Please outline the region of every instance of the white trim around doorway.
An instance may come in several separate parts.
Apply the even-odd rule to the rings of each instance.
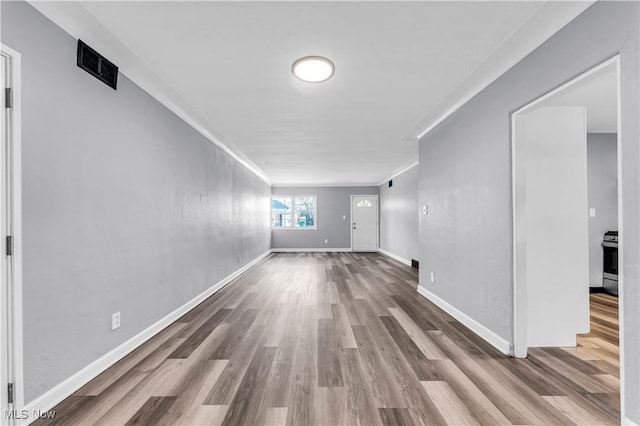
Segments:
[[[11,138],[11,159],[12,171],[10,188],[12,199],[11,205],[12,211],[12,229],[13,293],[12,301],[13,325],[11,330],[13,343],[12,351],[13,359],[14,409],[21,410],[24,406],[23,342],[22,275],[22,183],[21,156],[22,136],[21,129],[22,119],[21,114],[22,108],[21,87],[21,54],[8,46],[0,44],[0,54],[9,60],[11,71],[12,107]]]
[[[522,288],[522,277],[526,264],[518,249],[526,240],[522,235],[517,218],[516,204],[518,193],[516,189],[517,177],[517,168],[515,122],[517,115],[528,111],[540,103],[587,78],[606,67],[615,64],[617,76],[617,148],[618,210],[618,229],[621,236],[618,243],[618,258],[622,259],[624,248],[623,215],[622,168],[622,160],[621,145],[622,137],[621,114],[621,86],[620,55],[617,54],[574,78],[514,111],[510,114],[511,126],[512,181],[513,268],[513,346],[512,355],[518,357],[526,356],[527,349],[526,336],[526,316],[521,319],[526,303],[526,288]],[[624,327],[624,296],[624,268],[620,266],[618,275],[619,297],[619,337],[620,359],[620,390],[621,412],[622,419],[625,419],[625,396]]]

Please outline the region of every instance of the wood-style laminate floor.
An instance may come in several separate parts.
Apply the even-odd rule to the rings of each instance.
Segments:
[[[617,373],[619,370],[619,326],[618,297],[603,293],[594,293],[590,295],[590,309],[591,325],[589,334],[579,335],[577,340],[579,351],[587,356],[591,356],[608,364],[607,368],[612,369]]]
[[[533,349],[529,358],[521,361],[503,355],[416,292],[417,276],[412,269],[379,254],[335,253],[289,253],[270,256],[58,405],[52,424],[247,425],[306,425],[519,424],[619,424],[619,381],[616,368],[588,348]]]

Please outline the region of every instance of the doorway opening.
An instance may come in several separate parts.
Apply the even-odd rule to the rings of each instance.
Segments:
[[[379,222],[378,199],[378,195],[351,195],[351,248],[353,252],[377,252],[379,247]]]
[[[624,326],[618,308],[622,303],[623,270],[618,268],[618,259],[623,249],[620,110],[620,75],[619,55],[608,60],[512,113],[512,173],[514,241],[514,356],[524,358],[532,347],[573,348],[586,360],[597,361],[612,373],[623,377],[624,366],[620,359]]]

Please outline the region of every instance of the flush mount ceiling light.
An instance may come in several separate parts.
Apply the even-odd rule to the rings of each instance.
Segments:
[[[335,66],[329,59],[319,56],[309,56],[298,59],[292,64],[292,74],[302,81],[313,83],[320,83],[328,80],[335,74]]]

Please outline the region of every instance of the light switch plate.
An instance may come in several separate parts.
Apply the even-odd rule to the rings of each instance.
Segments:
[[[422,207],[422,211],[423,215],[427,215],[428,213],[428,206],[425,205]]]
[[[589,208],[589,217],[596,217],[596,209],[594,208]]]
[[[115,330],[120,327],[120,312],[117,312],[112,315],[112,331]]]

